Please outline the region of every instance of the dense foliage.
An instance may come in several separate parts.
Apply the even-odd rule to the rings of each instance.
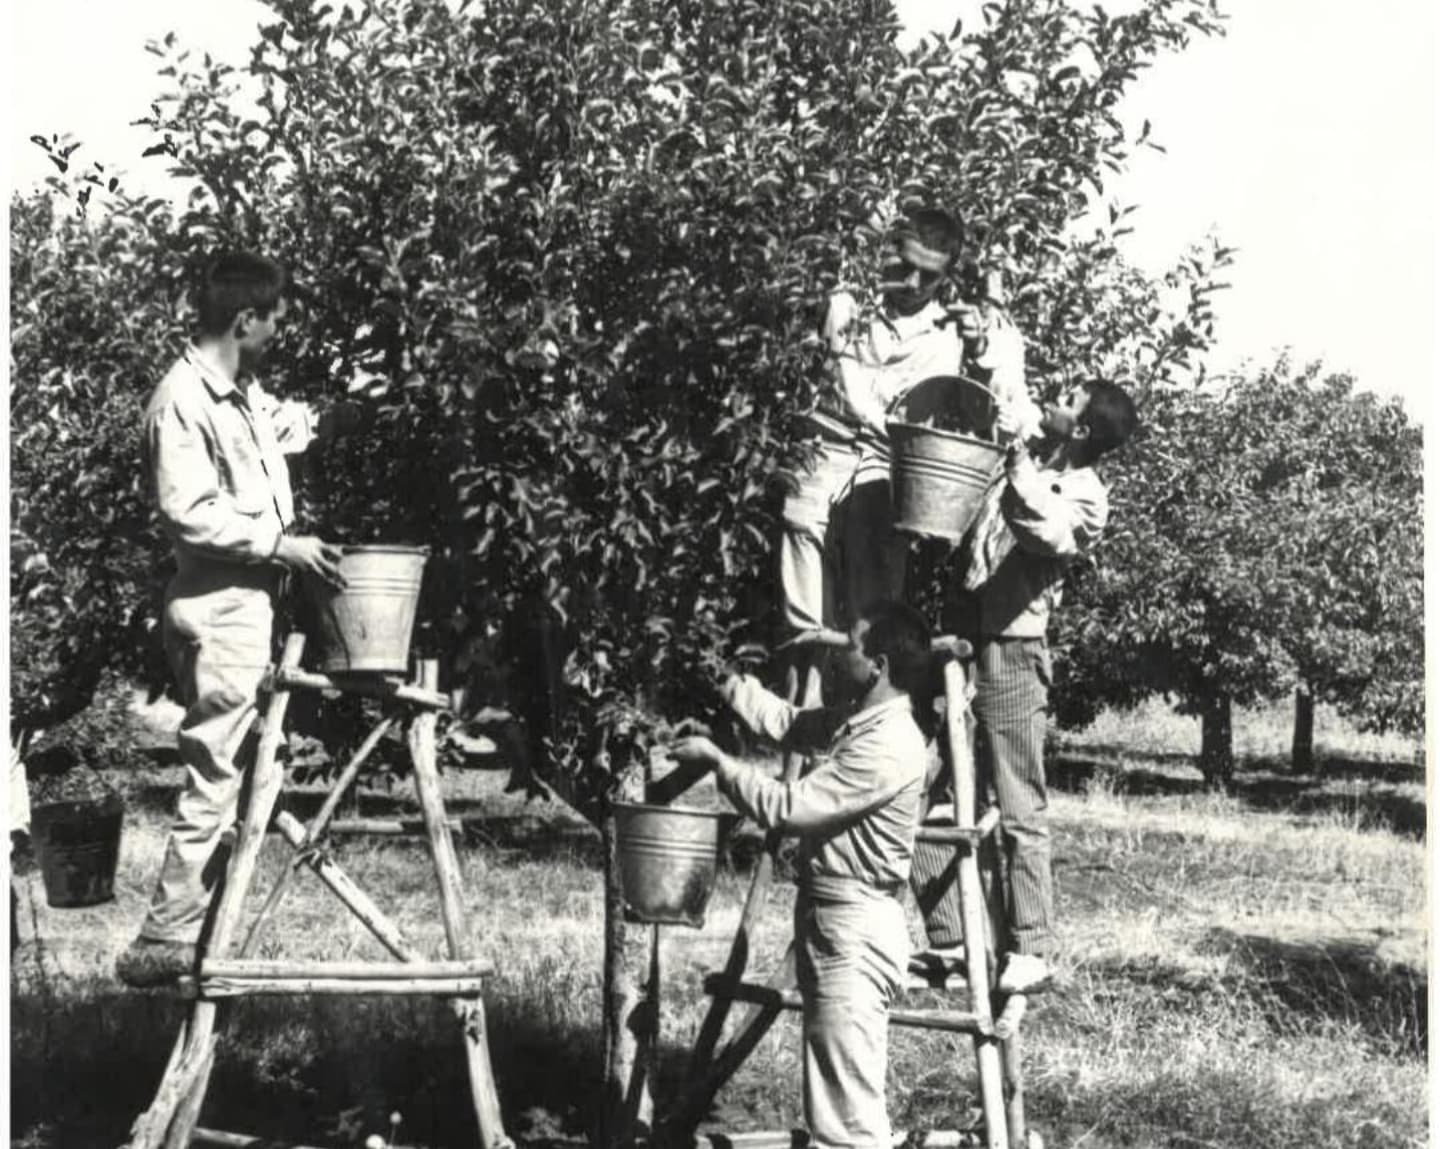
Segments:
[[[1123,266],[1113,244],[1122,213],[1100,234],[1075,241],[1066,231],[1130,148],[1116,113],[1122,90],[1156,54],[1218,27],[1210,2],[1155,0],[1124,18],[1076,11],[1057,0],[1022,0],[988,9],[986,26],[901,51],[888,3],[679,3],[512,0],[482,7],[426,1],[318,7],[303,0],[272,0],[273,15],[242,72],[156,44],[174,88],[153,107],[154,147],[197,189],[179,218],[100,189],[86,221],[67,223],[70,233],[134,246],[158,277],[148,290],[130,285],[96,321],[143,333],[145,354],[119,364],[87,357],[81,348],[110,341],[108,326],[46,359],[17,343],[15,404],[48,400],[53,369],[84,375],[89,389],[134,404],[175,347],[174,273],[216,245],[245,244],[276,253],[294,270],[300,306],[275,363],[281,389],[324,398],[361,367],[378,417],[372,431],[299,476],[308,525],[343,540],[427,541],[438,554],[427,596],[427,642],[442,655],[497,630],[517,695],[564,697],[531,718],[557,760],[599,779],[630,759],[646,715],[694,705],[689,679],[700,661],[766,614],[777,473],[794,456],[793,418],[812,402],[825,374],[814,326],[826,295],[840,282],[864,287],[882,221],[913,199],[950,205],[971,224],[971,263],[1006,270],[1042,392],[1102,368],[1147,388],[1205,345],[1211,252],[1157,285]],[[141,551],[83,508],[70,508],[80,537],[105,538],[133,559]],[[95,596],[113,621],[134,611],[142,579]],[[45,487],[16,483],[18,506],[48,520]],[[50,305],[17,279],[16,302],[45,324]],[[109,487],[136,474],[118,455],[93,471]],[[120,437],[134,424],[112,412],[107,429]]]

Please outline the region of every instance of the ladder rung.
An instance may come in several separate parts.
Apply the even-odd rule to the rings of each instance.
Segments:
[[[212,1146],[218,1149],[275,1149],[280,1144],[273,1139],[200,1127],[196,1127],[191,1133],[190,1142],[191,1146]],[[284,1149],[312,1149],[312,1147],[284,1142]]]
[[[950,1010],[924,1010],[893,1008],[889,1012],[890,1024],[903,1027],[984,1034],[993,1033],[993,1023],[988,1019],[982,1019],[972,1011]],[[804,1005],[799,990],[791,988],[782,989],[753,983],[742,982],[730,987],[725,986],[723,975],[709,975],[704,981],[705,992],[718,997],[728,997],[732,1000],[785,1010],[798,1011]]]
[[[987,809],[975,826],[963,827],[944,823],[924,824],[917,829],[916,841],[940,844],[971,845],[978,844],[991,834],[999,824],[1000,814],[998,807],[991,807]]]
[[[926,974],[912,970],[907,972],[903,988],[907,991],[927,991],[951,993],[968,992],[969,987],[964,973],[960,971],[951,971],[947,973]]]
[[[202,980],[213,977],[262,979],[313,978],[372,980],[396,979],[403,980],[483,977],[494,973],[493,963],[487,959],[420,961],[413,962],[208,958],[201,961],[200,974]]]
[[[788,1130],[746,1131],[732,1133],[719,1130],[708,1130],[696,1132],[693,1143],[694,1149],[805,1149],[810,1144],[807,1131],[801,1129]],[[899,1149],[903,1146],[917,1146],[921,1149],[960,1149],[980,1143],[980,1134],[974,1130],[932,1130],[913,1135],[903,1130],[892,1130],[892,1145]]]
[[[275,996],[410,996],[477,997],[484,993],[484,978],[470,977],[402,980],[391,978],[201,978],[185,977],[178,980],[178,988],[183,995],[207,999],[264,995]]]
[[[235,959],[208,959],[202,962],[199,977],[180,978],[179,988],[184,995],[208,998],[260,995],[285,995],[478,996],[484,989],[484,978],[493,971],[493,964],[485,960],[421,962],[356,962]]]

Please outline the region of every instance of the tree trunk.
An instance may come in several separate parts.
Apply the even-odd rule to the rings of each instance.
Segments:
[[[607,811],[601,825],[605,859],[605,937],[603,983],[604,1086],[595,1143],[603,1149],[621,1149],[649,1136],[654,1119],[650,1080],[654,1062],[659,1019],[658,928],[630,925],[625,922],[614,814]],[[651,963],[648,985],[645,972],[647,960]]]
[[[1292,743],[1292,771],[1298,774],[1307,774],[1313,772],[1315,763],[1314,750],[1314,696],[1309,687],[1303,684],[1297,687],[1295,698],[1295,719]]]
[[[1199,766],[1210,788],[1228,789],[1233,782],[1235,766],[1232,730],[1232,709],[1230,696],[1222,693],[1204,699],[1202,711],[1202,742]]]

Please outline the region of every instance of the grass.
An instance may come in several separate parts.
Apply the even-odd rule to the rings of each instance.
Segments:
[[[1426,1142],[1427,969],[1424,927],[1424,777],[1411,745],[1359,739],[1321,712],[1318,773],[1297,779],[1277,767],[1287,737],[1284,712],[1240,715],[1237,740],[1246,759],[1234,794],[1208,794],[1193,767],[1194,725],[1154,707],[1061,740],[1053,757],[1056,876],[1063,933],[1059,989],[1036,1002],[1025,1024],[1028,1115],[1052,1146],[1286,1147],[1409,1146]],[[598,1089],[601,904],[597,837],[564,809],[503,796],[497,774],[466,773],[447,779],[454,811],[466,816],[468,845],[462,852],[474,944],[498,966],[487,1000],[491,1042],[508,1129],[528,1145],[583,1140]],[[44,1149],[117,1143],[153,1093],[182,1013],[179,1001],[125,992],[109,970],[141,918],[179,774],[172,768],[113,773],[130,800],[115,903],[76,911],[46,908],[37,876],[21,878],[24,944],[11,969],[12,1144]],[[436,1147],[473,1143],[474,1131],[454,1021],[441,1006],[424,1000],[258,999],[235,1005],[203,1123],[315,1144],[357,1145],[400,1110],[402,1142]],[[660,1103],[672,1094],[705,1007],[699,979],[722,962],[748,882],[747,854],[738,851],[723,869],[704,929],[665,931]],[[899,1030],[891,1036],[891,1114],[900,1128],[953,1127],[974,1101],[973,1061],[966,1040]],[[385,903],[424,951],[440,954],[443,938],[425,853],[414,841],[347,839],[336,850],[348,873]],[[773,1128],[800,1124],[797,1023],[780,1022],[722,1096],[718,1115],[730,1127]],[[289,894],[261,952],[299,957],[380,956],[378,947],[318,884],[304,877]],[[773,964],[788,941],[791,889],[774,891],[757,943],[757,965]],[[281,858],[279,843],[266,847],[262,884],[272,879]]]

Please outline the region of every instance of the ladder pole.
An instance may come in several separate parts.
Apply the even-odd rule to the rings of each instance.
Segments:
[[[991,992],[993,971],[987,958],[985,897],[980,879],[976,849],[963,846],[959,848],[958,875],[966,964],[973,1012],[987,1030],[992,1022]],[[951,765],[956,827],[967,829],[975,827],[976,779],[974,758],[968,720],[968,680],[965,667],[953,656],[944,663],[946,733]],[[1002,1067],[999,1044],[992,1034],[980,1033],[973,1038],[984,1120],[987,1149],[1009,1149],[1006,1126]]]
[[[739,923],[722,974],[726,982],[732,986],[742,981],[750,956],[751,940],[765,907],[774,876],[775,856],[780,836],[772,832],[766,836],[766,845],[757,861]],[[705,1074],[713,1061],[731,1006],[730,997],[716,996],[712,1000],[692,1050],[690,1074],[694,1080]],[[788,663],[785,674],[786,700],[804,706],[816,705],[820,702],[821,680],[819,664],[809,648],[801,648],[797,657]],[[798,777],[803,755],[795,751],[785,751],[782,761],[782,780],[790,783]],[[759,1015],[752,1006],[740,1024],[747,1029]]]
[[[1005,1103],[1007,1132],[1011,1146],[1015,1149],[1025,1149],[1027,1138],[1027,1125],[1025,1117],[1021,1034],[1018,1027],[1011,1035],[1001,1042],[1001,1048],[1006,1090],[1006,1099]]]
[[[264,841],[266,828],[284,778],[276,757],[290,693],[282,687],[271,694],[251,777],[251,790],[238,841],[229,859],[210,938],[206,946],[207,955],[228,956]],[[163,1144],[166,1149],[185,1149],[195,1126],[213,1066],[217,1003],[200,1000],[193,1009],[184,1054],[168,1069],[150,1109],[137,1120],[132,1132],[131,1149],[150,1149]],[[306,642],[302,634],[291,634],[286,639],[281,667],[298,666]]]
[[[417,789],[438,880],[442,915],[450,958],[458,960],[469,957],[469,944],[464,922],[460,871],[438,778],[435,711],[426,710],[413,716],[408,737]],[[487,1149],[511,1149],[513,1144],[504,1131],[500,1104],[488,1047],[487,1025],[483,1000],[475,998],[454,999],[454,1009],[460,1021],[471,1093],[482,1145]],[[438,663],[432,658],[419,662],[419,690],[434,693],[438,684]]]

